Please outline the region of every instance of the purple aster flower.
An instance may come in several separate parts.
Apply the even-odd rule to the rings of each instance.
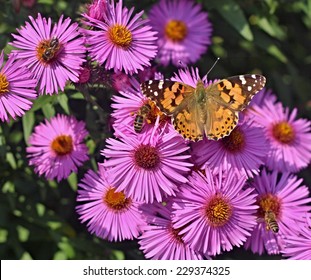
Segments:
[[[107,148],[102,151],[102,155],[109,158],[103,165],[107,167],[111,167],[111,176],[113,176],[113,184],[117,189],[117,191],[124,191],[125,194],[132,197],[136,200],[142,202],[151,203],[155,200],[161,202],[164,196],[169,196],[174,195],[179,184],[187,182],[186,176],[192,164],[187,161],[190,155],[186,153],[188,149],[183,140],[176,132],[160,133],[157,125],[141,134],[124,134],[120,132],[120,141],[112,138],[107,139]]]
[[[201,6],[193,1],[183,0],[174,0],[170,1],[162,0],[152,7],[149,13],[149,18],[152,25],[153,29],[157,31],[159,38],[157,42],[159,49],[158,56],[162,65],[167,65],[171,62],[178,67],[181,60],[183,64],[193,63],[197,61],[202,54],[206,52],[207,48],[211,43],[211,35],[212,31],[211,24],[208,19],[208,13],[201,10]]]
[[[134,9],[129,10],[122,6],[122,1],[119,1],[116,5],[113,1],[110,5],[110,8],[104,21],[100,21],[85,14],[83,15],[87,20],[85,24],[96,29],[92,30],[84,30],[87,37],[87,43],[89,46],[90,55],[101,64],[105,64],[106,69],[113,69],[119,71],[123,70],[127,73],[137,73],[138,70],[143,70],[145,66],[150,66],[150,60],[154,58],[157,52],[157,48],[155,43],[156,37],[156,32],[151,31],[151,26],[145,24],[149,21],[141,18],[143,11],[137,14],[132,17]]]
[[[311,214],[309,213],[308,212],[307,218],[307,222],[299,233],[298,235],[292,235],[287,237],[285,241],[285,247],[282,251],[283,256],[295,260],[311,260]]]
[[[201,173],[193,172],[187,184],[183,184],[173,201],[174,215],[172,219],[174,228],[179,228],[184,242],[189,244],[192,249],[212,256],[221,253],[221,250],[229,251],[235,246],[240,246],[251,233],[251,231],[256,224],[256,218],[255,214],[258,207],[255,205],[256,197],[252,188],[242,189],[245,183],[246,178],[237,174],[231,170],[227,171],[219,170],[218,175],[207,168],[205,171],[206,177]]]
[[[204,84],[205,88],[206,87],[216,81],[218,81],[219,80],[212,81],[208,81],[207,79],[207,75],[205,75],[201,78],[199,74],[199,70],[196,66],[195,68],[191,67],[190,68],[186,67],[188,68],[180,69],[179,68],[178,73],[175,73],[171,80],[174,81],[180,82],[191,86],[194,88],[196,87],[198,81],[201,80]]]
[[[10,44],[19,49],[12,51],[22,63],[22,65],[27,66],[38,81],[38,92],[41,94],[45,93],[49,94],[58,93],[58,87],[63,91],[67,81],[79,82],[79,72],[84,61],[85,53],[84,39],[79,32],[79,28],[77,23],[71,23],[70,17],[64,20],[62,15],[58,22],[52,27],[51,17],[47,19],[38,14],[37,20],[29,16],[31,23],[26,22],[25,26],[18,30],[19,35],[12,34],[15,40]]]
[[[68,177],[72,171],[77,172],[77,167],[82,165],[88,158],[88,150],[83,141],[88,134],[85,128],[85,123],[82,121],[77,121],[74,117],[70,117],[65,115],[58,115],[35,127],[35,132],[30,136],[29,141],[30,147],[27,147],[28,158],[30,158],[29,164],[35,166],[35,172],[39,174],[40,176],[44,174],[47,179],[52,179],[57,178],[58,181]]]
[[[280,176],[276,170],[269,174],[266,170],[262,170],[261,175],[255,177],[250,186],[255,188],[256,193],[258,194],[257,203],[259,207],[257,214],[257,219],[258,223],[251,235],[245,244],[245,249],[250,249],[255,253],[261,254],[266,250],[268,254],[279,254],[284,245],[284,238],[300,231],[301,226],[305,221],[306,214],[311,208],[306,204],[311,202],[307,186],[301,185],[302,181],[295,176],[288,173],[282,173]]]
[[[172,212],[171,203],[164,205],[160,203],[155,203],[153,204],[144,204],[141,208],[147,224],[146,226],[142,227],[143,232],[139,239],[140,248],[144,253],[146,258],[156,260],[200,260],[204,258],[204,255],[191,249],[188,244],[183,241],[181,236],[179,235],[180,229],[174,229],[172,225]],[[206,258],[210,258],[207,255]]]
[[[87,226],[90,233],[95,235],[103,239],[107,239],[110,241],[121,241],[127,239],[137,238],[140,232],[140,227],[145,223],[138,208],[140,204],[136,202],[131,198],[126,196],[123,192],[118,192],[111,182],[107,170],[100,166],[98,174],[91,170],[86,173],[79,185],[77,200],[79,204],[76,208],[76,210],[82,223],[87,222]]]
[[[257,114],[256,113],[256,108],[259,107],[263,107],[266,103],[270,103],[275,104],[277,101],[277,96],[275,95],[271,89],[268,89],[264,88],[256,94],[252,99],[249,105],[246,107],[244,111],[240,113],[240,117],[244,118],[246,122],[247,121],[253,121],[254,117],[256,119]]]
[[[269,144],[269,148],[268,155],[266,159],[266,164],[269,169],[288,172],[297,172],[306,167],[307,167],[311,160],[311,122],[305,119],[297,119],[297,109],[295,109],[290,113],[288,108],[284,109],[281,103],[265,102],[264,107],[254,106],[256,116],[252,119],[264,128],[264,132]]]
[[[20,62],[15,60],[17,58],[13,55],[11,55],[6,63],[3,66],[4,60],[4,55],[3,50],[0,55],[0,118],[2,122],[7,121],[8,123],[10,115],[14,120],[18,116],[22,116],[25,112],[31,108],[32,102],[27,99],[35,99],[37,95],[35,89],[37,81],[31,78],[31,73],[24,67],[22,67]]]
[[[230,135],[216,141],[204,139],[196,143],[192,143],[192,154],[196,165],[204,168],[207,166],[218,171],[219,168],[235,170],[244,176],[251,177],[259,172],[259,167],[263,164],[268,151],[267,141],[263,136],[263,129],[260,127],[253,126],[249,123],[243,122],[245,123],[240,124],[232,131]]]
[[[87,12],[88,16],[95,19],[100,21],[104,21],[106,17],[107,11],[108,13],[109,5],[108,0],[93,0],[92,3],[87,6]]]

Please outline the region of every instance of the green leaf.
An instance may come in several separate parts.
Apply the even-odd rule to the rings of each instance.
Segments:
[[[57,97],[57,99],[59,103],[63,109],[66,113],[67,114],[68,114],[69,116],[70,112],[68,104],[68,98],[66,94],[59,94]]]
[[[28,139],[31,133],[35,122],[35,118],[34,113],[32,110],[30,110],[23,116],[22,121],[23,127],[24,139],[25,143],[28,143]]]
[[[67,180],[70,186],[73,191],[77,191],[77,186],[78,182],[77,175],[76,173],[72,172],[68,178]]]
[[[38,0],[38,2],[39,4],[52,5],[54,4],[54,0]]]
[[[255,44],[261,48],[266,51],[271,55],[278,59],[279,61],[283,63],[287,63],[288,59],[287,58],[279,48],[279,47],[275,45],[274,41],[269,37],[263,33],[261,32],[257,32],[255,36]]]
[[[16,160],[12,152],[7,152],[6,155],[6,161],[9,163],[13,170],[14,170],[18,167],[17,166]]]
[[[212,0],[210,1],[204,1],[203,3],[207,9],[211,9],[212,8],[216,10],[233,28],[237,30],[242,37],[249,41],[253,41],[253,35],[248,22],[244,14],[242,9],[240,7],[235,1],[231,0],[232,1],[226,1]]]
[[[63,238],[61,242],[58,243],[58,247],[60,248],[63,253],[65,253],[67,259],[68,258],[73,258],[75,254],[75,252],[74,248],[71,246],[72,245],[67,242],[69,241]]]
[[[82,93],[81,92],[77,92],[75,93],[71,95],[70,94],[70,98],[75,99],[84,99],[84,97]]]
[[[48,103],[54,103],[56,97],[55,95],[49,96],[51,95],[44,95],[40,96],[34,101],[31,111],[35,111],[40,109]]]
[[[46,104],[41,108],[45,117],[48,119],[49,119],[55,115],[55,108],[51,105],[53,104],[48,103]]]
[[[16,229],[18,233],[18,237],[19,241],[24,242],[28,240],[30,233],[28,229],[20,225],[17,225]]]
[[[8,231],[5,229],[0,229],[0,243],[5,243],[7,240],[8,235]]]
[[[277,23],[275,18],[270,18],[253,16],[252,19],[253,23],[257,25],[264,31],[271,36],[280,40],[284,40],[286,38],[286,34],[282,28],[278,23]]]

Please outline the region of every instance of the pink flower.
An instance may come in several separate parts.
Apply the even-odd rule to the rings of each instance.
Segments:
[[[71,23],[70,17],[64,20],[62,15],[58,22],[52,27],[51,17],[47,19],[38,14],[37,20],[29,16],[31,23],[26,22],[25,26],[18,30],[19,35],[12,34],[15,40],[10,44],[18,49],[12,51],[21,62],[22,65],[28,67],[32,74],[38,81],[38,92],[41,94],[45,93],[49,94],[58,93],[59,88],[63,91],[67,81],[78,82],[82,63],[84,62],[85,52],[84,39],[81,35],[77,23]]]
[[[311,160],[311,122],[305,119],[297,118],[297,108],[290,112],[288,108],[283,108],[282,103],[276,103],[271,100],[264,103],[264,106],[260,107],[255,105],[253,106],[254,122],[263,127],[265,136],[268,140],[269,148],[265,163],[269,169],[284,172],[297,172],[306,167],[307,167]]]
[[[85,175],[79,185],[77,200],[79,204],[76,208],[76,210],[82,223],[87,222],[87,227],[91,234],[94,234],[99,237],[111,241],[121,241],[127,239],[137,238],[140,232],[140,227],[145,223],[141,215],[141,211],[137,208],[140,204],[136,202],[131,198],[126,196],[123,192],[116,191],[110,179],[106,169],[100,166],[98,174],[90,170]]]
[[[171,61],[175,66],[179,66],[180,61],[185,65],[196,62],[207,49],[207,48],[211,43],[211,37],[212,29],[211,24],[208,19],[208,13],[201,10],[201,6],[194,1],[184,0],[162,0],[152,7],[149,13],[150,24],[152,25],[153,29],[157,31],[159,39],[157,41],[159,49],[158,57],[163,65],[168,65]]]
[[[155,126],[138,135],[131,133],[124,134],[120,132],[119,135],[120,140],[110,138],[106,140],[107,145],[105,149],[101,152],[108,160],[102,164],[106,167],[110,167],[110,171],[113,185],[115,186],[117,191],[123,191],[128,196],[130,196],[137,201],[151,203],[155,200],[161,202],[164,197],[175,195],[179,184],[187,182],[186,176],[189,171],[192,164],[187,161],[191,155],[185,153],[188,149],[182,138],[174,132],[170,131],[166,133],[159,133],[159,128]]]
[[[264,169],[260,175],[255,177],[253,182],[249,186],[253,187],[258,195],[257,202],[259,208],[257,214],[257,225],[245,244],[245,249],[251,249],[253,253],[262,254],[265,250],[269,254],[279,254],[284,245],[284,240],[289,236],[299,232],[302,225],[305,221],[306,213],[311,210],[311,207],[307,205],[311,200],[307,186],[301,185],[302,181],[295,176],[288,173],[282,173],[280,176],[277,171],[269,173]],[[274,227],[269,227],[272,221]],[[268,218],[266,215],[269,210],[269,214]]]
[[[202,173],[193,172],[189,179],[189,183],[181,185],[180,189],[175,198],[172,199],[174,212],[173,221],[173,227],[176,229],[181,229],[179,233],[182,237],[183,241],[190,246],[193,250],[212,256],[220,254],[222,250],[228,251],[233,249],[233,246],[241,246],[250,234],[253,228],[256,224],[255,216],[256,210],[255,200],[256,196],[253,192],[252,188],[243,189],[246,178],[230,170],[220,170],[218,174],[207,168],[204,177]]]
[[[144,253],[146,258],[156,260],[200,260],[205,257],[209,259],[209,256],[205,256],[199,252],[197,252],[192,249],[182,240],[182,236],[179,233],[181,229],[174,229],[172,223],[172,210],[171,203],[164,205],[161,203],[156,203],[152,204],[144,204],[141,208],[143,213],[142,214],[146,220],[147,225],[142,227],[143,232],[139,239],[140,248]]]
[[[35,172],[40,175],[44,175],[47,179],[52,179],[56,178],[59,181],[68,177],[71,172],[77,172],[77,167],[82,165],[88,158],[88,150],[83,141],[88,134],[85,128],[85,123],[82,121],[77,121],[74,117],[70,117],[65,115],[58,115],[35,127],[35,132],[30,136],[29,141],[30,147],[27,147],[28,159],[30,157],[29,164],[35,166]]]
[[[34,99],[37,97],[35,89],[37,81],[31,78],[31,74],[26,67],[22,66],[20,61],[16,61],[16,55],[11,55],[6,63],[3,66],[4,58],[3,50],[0,55],[0,118],[2,122],[9,122],[9,115],[14,119],[18,116],[22,116],[25,112],[31,108],[32,102],[28,99]]]
[[[105,64],[105,69],[113,69],[116,71],[124,71],[129,74],[136,73],[140,70],[143,70],[145,66],[150,66],[150,60],[155,57],[157,50],[155,43],[156,37],[156,32],[151,31],[151,26],[147,25],[148,20],[144,20],[141,18],[143,11],[131,17],[134,9],[129,10],[122,6],[122,0],[115,4],[113,1],[109,6],[109,11],[104,22],[93,18],[85,14],[83,15],[87,20],[85,24],[96,29],[92,30],[84,30],[87,37],[88,50],[93,59],[98,61],[101,64]]]

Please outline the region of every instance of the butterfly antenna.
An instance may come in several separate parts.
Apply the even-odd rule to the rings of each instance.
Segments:
[[[216,65],[220,58],[218,56],[216,60],[214,63],[206,74],[205,76],[209,76],[208,75],[215,66]]]

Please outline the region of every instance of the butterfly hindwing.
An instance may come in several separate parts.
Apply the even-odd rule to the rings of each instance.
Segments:
[[[156,104],[162,112],[168,115],[172,115],[177,108],[184,104],[184,99],[189,97],[190,95],[194,93],[194,89],[190,86],[172,81],[160,80],[150,80],[141,84],[141,89],[144,94],[156,103]]]
[[[209,113],[209,121],[205,125],[205,131],[207,138],[217,140],[229,135],[236,125],[237,125],[239,117],[237,112],[227,107],[221,105],[217,103],[210,99],[208,99],[206,106]]]

